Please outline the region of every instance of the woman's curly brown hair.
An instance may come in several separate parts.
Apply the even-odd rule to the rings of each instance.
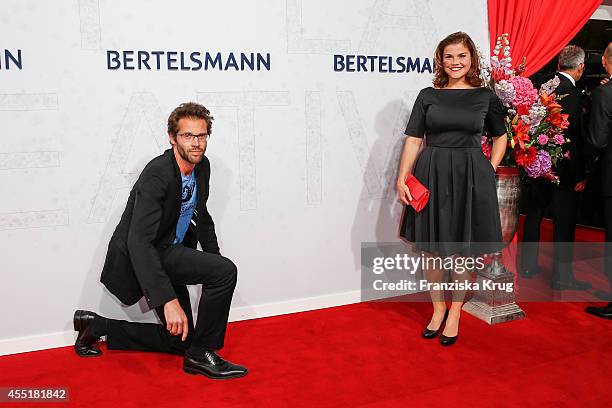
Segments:
[[[207,131],[209,135],[212,133],[212,122],[214,118],[210,115],[210,111],[202,105],[193,102],[181,103],[177,108],[173,110],[168,119],[168,133],[175,137],[179,129],[178,123],[180,119],[186,118],[197,119],[204,119],[207,124]]]
[[[449,81],[448,74],[444,71],[443,60],[444,49],[449,45],[456,44],[462,44],[469,50],[471,57],[471,66],[466,76],[466,80],[471,86],[478,87],[482,86],[483,82],[481,78],[481,71],[479,57],[475,44],[468,34],[461,32],[457,32],[447,36],[437,46],[435,54],[435,64],[433,85],[437,88],[443,88],[447,86]]]

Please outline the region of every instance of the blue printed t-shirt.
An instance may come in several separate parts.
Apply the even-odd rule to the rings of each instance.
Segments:
[[[192,218],[197,200],[197,186],[195,176],[195,170],[188,176],[182,175],[182,199],[180,216],[176,228],[176,237],[173,244],[182,243]]]

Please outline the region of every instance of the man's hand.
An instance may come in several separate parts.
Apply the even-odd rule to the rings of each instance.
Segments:
[[[605,78],[600,81],[600,85],[604,85],[608,83],[610,80],[610,78]]]
[[[582,180],[576,184],[574,189],[576,192],[580,192],[584,190],[586,186],[586,180]]]
[[[187,337],[189,325],[188,324],[188,320],[185,313],[177,299],[176,298],[164,304],[164,313],[166,321],[167,326],[167,330],[173,335],[177,335],[182,333],[182,341],[185,341]]]

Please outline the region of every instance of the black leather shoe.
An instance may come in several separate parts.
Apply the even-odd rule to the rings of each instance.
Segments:
[[[213,351],[207,351],[195,356],[186,353],[184,359],[184,363],[183,367],[185,372],[191,374],[200,374],[213,379],[228,379],[241,377],[245,376],[248,372],[247,368],[232,363],[223,359]]]
[[[444,324],[448,316],[449,310],[447,309],[445,313],[444,317],[438,329],[436,330],[431,330],[426,327],[425,328],[422,333],[422,337],[426,339],[432,339],[437,337],[440,330]]]
[[[95,344],[99,338],[93,335],[93,321],[98,315],[94,312],[82,310],[77,310],[74,315],[73,320],[74,330],[79,332],[74,346],[74,348],[77,354],[82,357],[95,357],[101,355],[101,351]]]
[[[451,337],[441,334],[440,339],[440,344],[443,346],[449,346],[453,345],[456,341],[458,337],[458,333],[456,336]]]
[[[576,280],[574,279],[572,280],[553,280],[551,283],[551,287],[555,290],[586,290],[590,289],[593,285],[589,282]]]
[[[608,319],[612,320],[612,302],[607,305],[608,306],[598,307],[592,306],[588,306],[585,311],[588,313],[601,318]]]

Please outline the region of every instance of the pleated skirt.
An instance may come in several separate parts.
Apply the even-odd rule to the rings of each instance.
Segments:
[[[419,250],[438,255],[447,256],[456,254],[466,256],[471,255],[493,253],[503,248],[501,228],[494,169],[479,148],[445,147],[427,146],[418,157],[413,174],[430,192],[428,203],[422,211],[417,213],[411,206],[406,206],[402,220],[400,235],[409,241],[415,243],[415,247]]]

